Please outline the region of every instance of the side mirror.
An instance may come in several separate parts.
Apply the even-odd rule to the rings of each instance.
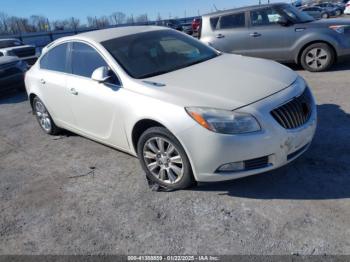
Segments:
[[[281,25],[282,26],[288,26],[290,22],[284,17],[282,16],[280,16],[277,21],[277,23]]]
[[[96,81],[100,83],[104,83],[105,82],[111,77],[110,73],[110,69],[107,67],[105,65],[94,70],[91,77],[92,79],[92,80]]]

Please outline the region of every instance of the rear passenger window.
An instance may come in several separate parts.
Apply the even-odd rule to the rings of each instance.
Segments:
[[[75,42],[73,43],[72,52],[72,74],[81,76],[91,78],[92,74],[94,71],[96,69],[103,66],[108,66],[106,62],[105,61],[96,50],[88,45],[87,45],[83,43]]]
[[[66,67],[67,51],[68,45],[67,43],[57,46],[50,50],[41,58],[40,63],[40,68],[59,72],[68,72],[66,71]]]
[[[220,29],[238,28],[245,27],[245,13],[235,13],[237,14],[232,14],[224,16],[221,17],[220,22]]]

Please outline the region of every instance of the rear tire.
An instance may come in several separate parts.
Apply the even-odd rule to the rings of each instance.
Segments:
[[[146,130],[141,136],[138,142],[137,147],[138,158],[139,158],[141,165],[148,178],[152,181],[167,189],[174,190],[185,189],[195,184],[190,163],[185,151],[175,136],[164,127],[153,127]]]
[[[55,135],[59,134],[60,130],[55,124],[52,118],[46,108],[43,102],[36,96],[33,100],[33,111],[40,126],[43,131],[47,134],[51,135]]]
[[[328,44],[322,43],[316,43],[308,46],[302,51],[300,63],[305,70],[312,72],[320,72],[328,70],[334,63],[336,58],[333,50]]]

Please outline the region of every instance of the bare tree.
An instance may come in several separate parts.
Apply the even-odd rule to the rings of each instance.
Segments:
[[[127,16],[126,23],[130,24],[134,24],[135,20],[134,21],[134,16],[132,15],[128,17]]]
[[[87,20],[88,27],[97,27],[97,19],[98,18],[89,16],[88,15]]]
[[[7,21],[8,17],[7,14],[6,14],[2,12],[0,12],[0,29],[2,33],[9,33]]]
[[[162,19],[162,18],[159,12],[157,15],[157,21],[161,21]]]
[[[148,22],[148,18],[147,14],[141,14],[136,17],[136,22],[141,23],[143,23]]]
[[[116,25],[123,24],[126,20],[126,15],[124,13],[120,12],[115,12],[110,15],[111,22],[115,24]]]
[[[66,18],[65,20],[55,20],[51,22],[52,28],[52,29],[56,31],[59,30],[63,30],[69,28],[69,22]]]
[[[110,24],[109,20],[107,16],[102,16],[97,19],[97,24],[98,28],[101,28],[108,27]]]
[[[71,17],[67,22],[68,27],[71,29],[77,30],[77,29],[80,25],[80,20],[77,18]]]
[[[49,22],[48,24],[48,19],[46,17],[39,15],[31,15],[29,19],[30,23],[33,25],[37,32],[38,31],[49,31],[50,27]]]

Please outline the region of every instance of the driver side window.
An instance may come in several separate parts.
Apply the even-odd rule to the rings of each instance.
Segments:
[[[265,8],[267,9],[263,9],[252,11],[250,12],[251,24],[253,26],[265,26],[272,25],[276,24],[279,19],[281,16],[277,11],[271,8]]]
[[[90,46],[86,44],[78,42],[73,42],[72,46],[71,55],[71,70],[72,74],[84,77],[91,78],[92,74],[97,68],[102,67],[108,67],[108,65],[98,52]],[[115,74],[111,70],[111,79],[107,82],[118,85],[120,84]]]

